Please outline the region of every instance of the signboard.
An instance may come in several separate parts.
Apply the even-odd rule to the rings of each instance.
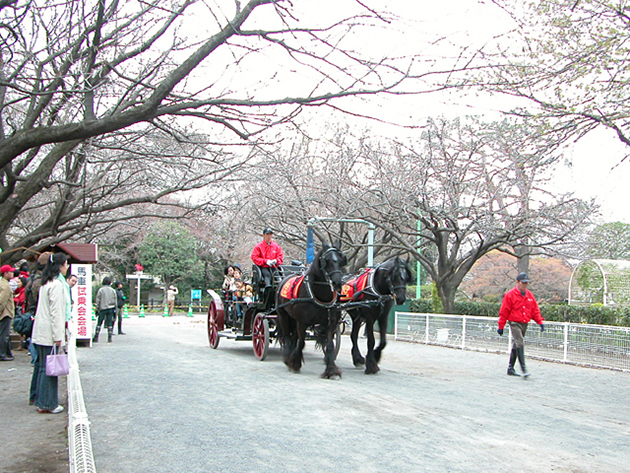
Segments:
[[[76,275],[78,279],[77,283],[71,290],[72,299],[73,303],[72,308],[72,319],[69,324],[70,331],[75,334],[77,340],[89,340],[91,347],[92,333],[92,264],[72,264],[71,270],[70,274]]]
[[[201,290],[191,290],[191,300],[200,300],[201,298]]]

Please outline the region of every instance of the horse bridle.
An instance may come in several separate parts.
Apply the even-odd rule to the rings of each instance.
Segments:
[[[342,256],[343,256],[340,250],[334,247],[330,247],[322,253],[319,258],[319,265],[325,277],[327,284],[329,284],[332,290],[334,291],[334,288],[331,276],[337,273],[343,274],[340,269],[336,269],[330,272],[330,273],[326,270],[325,257],[327,254],[335,252]],[[324,264],[321,263],[324,262]]]
[[[398,261],[397,261],[387,278],[387,281],[391,296],[392,295],[394,295],[396,290],[402,289],[406,289],[406,285],[402,285],[394,286],[393,282],[392,281],[392,276],[396,270],[401,269],[403,269],[406,274],[407,270],[407,269],[405,265],[403,264],[399,264]]]

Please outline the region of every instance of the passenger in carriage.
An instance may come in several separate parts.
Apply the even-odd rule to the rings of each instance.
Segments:
[[[233,265],[230,265],[225,268],[224,273],[224,280],[222,286],[222,288],[224,292],[229,291],[230,285],[232,284],[234,277],[234,269]]]
[[[253,263],[261,269],[262,276],[266,287],[271,287],[273,284],[273,274],[279,266],[283,264],[283,252],[281,247],[273,239],[273,231],[269,228],[265,228],[263,231],[263,240],[254,247],[251,256]]]
[[[243,295],[242,293],[244,284],[242,280],[242,274],[239,265],[234,265],[234,269],[232,283],[230,287],[230,291],[232,294],[232,299],[235,303],[236,313],[238,319],[242,318],[242,309]]]

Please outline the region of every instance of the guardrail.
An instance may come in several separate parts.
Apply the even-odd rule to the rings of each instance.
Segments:
[[[537,325],[532,322],[526,337],[526,352],[528,357],[549,361],[585,366],[625,371],[630,371],[630,327],[623,327],[554,322],[545,321],[545,331],[541,333]],[[480,317],[474,316],[395,312],[395,339],[397,340],[485,352],[508,353],[511,345],[511,333],[501,336],[496,332],[498,317]]]
[[[67,380],[68,398],[68,434],[69,456],[69,469],[70,473],[96,473],[96,468],[93,456],[90,432],[90,424],[84,401],[80,378],[80,372],[76,354],[76,339],[74,335],[69,338],[68,349],[68,355],[70,370]]]

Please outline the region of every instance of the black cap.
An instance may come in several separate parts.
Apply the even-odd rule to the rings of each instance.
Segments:
[[[531,282],[527,273],[521,273],[517,276],[516,280],[520,282],[527,283]]]
[[[262,235],[268,234],[272,234],[274,233],[272,229],[268,227],[267,227],[265,228],[264,228],[262,233],[264,234]]]

